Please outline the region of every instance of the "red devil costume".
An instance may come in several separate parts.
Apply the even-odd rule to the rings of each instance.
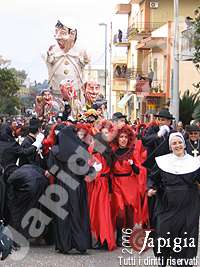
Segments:
[[[121,246],[121,228],[126,227],[132,228],[136,224],[141,223],[141,214],[140,195],[138,177],[139,171],[138,164],[134,155],[134,134],[132,130],[129,126],[125,126],[121,129],[120,129],[114,143],[115,146],[114,151],[114,158],[112,170],[112,188],[113,194],[112,201],[114,220],[116,224],[117,228],[117,244]],[[127,140],[127,144],[122,148],[119,143],[122,136],[126,136]]]
[[[92,153],[94,161],[102,165],[102,169],[99,171],[94,180],[89,183],[88,182],[89,205],[91,228],[92,235],[98,242],[98,248],[105,244],[108,246],[108,250],[112,250],[116,247],[114,230],[113,223],[111,216],[111,207],[110,186],[110,178],[111,156],[111,149],[108,144],[108,140],[105,140],[105,137],[102,132],[100,132],[94,136],[94,145]],[[102,127],[109,127],[109,123]]]

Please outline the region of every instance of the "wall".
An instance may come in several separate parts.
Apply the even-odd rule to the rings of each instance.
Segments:
[[[173,0],[159,0],[159,5],[158,9],[150,9],[150,17],[151,21],[161,22],[165,21],[164,22],[171,20],[173,20]],[[180,0],[179,3],[179,16],[184,18],[181,19],[184,21],[185,17],[188,16],[194,17],[194,11],[199,5],[199,0]]]
[[[190,89],[189,90],[194,92],[196,89],[191,85],[194,83],[199,81],[200,79],[200,75],[199,73],[194,66],[194,64],[190,61],[185,61],[180,62],[180,73],[179,88],[181,92],[181,96],[186,90]]]

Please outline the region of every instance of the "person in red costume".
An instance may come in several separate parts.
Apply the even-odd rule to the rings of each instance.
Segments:
[[[140,194],[138,177],[140,170],[139,165],[134,155],[134,146],[135,136],[133,130],[127,125],[126,125],[118,130],[118,134],[113,142],[113,155],[112,178],[112,201],[113,217],[117,232],[117,245],[121,247],[122,239],[122,228],[133,228],[135,224],[141,224],[141,215]]]
[[[92,236],[98,242],[92,248],[105,248],[110,251],[116,248],[115,236],[111,213],[111,209],[110,182],[110,170],[112,162],[111,159],[111,154],[112,152],[109,143],[111,140],[111,134],[113,127],[112,123],[108,121],[102,121],[100,126],[99,131],[94,137],[94,144],[90,148],[90,153],[92,154],[93,160],[100,167],[98,172],[94,180],[89,182],[87,187],[88,189],[89,207],[91,228]]]

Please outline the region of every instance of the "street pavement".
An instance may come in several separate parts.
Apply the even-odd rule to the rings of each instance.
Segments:
[[[12,260],[9,256],[5,261],[0,263],[0,266],[9,267],[41,267],[39,266],[46,267],[105,267],[113,267],[126,266],[123,264],[120,265],[120,256],[124,256],[126,259],[130,256],[134,258],[138,258],[138,253],[135,251],[133,255],[123,254],[122,252],[122,248],[118,248],[117,250],[110,252],[103,250],[88,250],[88,255],[81,255],[75,252],[77,251],[72,251],[73,255],[64,255],[56,252],[54,247],[43,246],[37,247],[31,247],[27,256],[23,259],[19,261]],[[143,254],[143,258],[150,256],[154,257],[152,251],[147,252],[147,253]],[[144,265],[130,265],[128,266],[142,266]],[[15,252],[13,255],[18,253],[20,252]]]
[[[61,267],[108,267],[131,266],[157,266],[152,250],[149,250],[140,256],[135,250],[132,255],[126,253],[124,254],[125,251],[122,251],[122,248],[118,248],[116,251],[110,252],[103,250],[89,250],[87,255],[82,255],[78,254],[74,251],[74,255],[64,255],[56,252],[53,246],[38,246],[36,247],[30,247],[28,254],[25,258],[19,261],[13,260],[9,257],[4,262],[0,262],[0,266],[7,267]],[[198,262],[198,266],[200,266],[200,251],[197,258]],[[15,256],[19,254],[19,252],[16,252],[12,255]]]

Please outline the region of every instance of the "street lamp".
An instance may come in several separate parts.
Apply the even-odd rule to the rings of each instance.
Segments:
[[[107,24],[105,23],[99,23],[99,26],[104,26],[105,28],[105,66],[104,70],[105,76],[105,86],[104,84],[105,88],[104,90],[105,99],[106,97],[107,89],[106,91],[107,83]]]

